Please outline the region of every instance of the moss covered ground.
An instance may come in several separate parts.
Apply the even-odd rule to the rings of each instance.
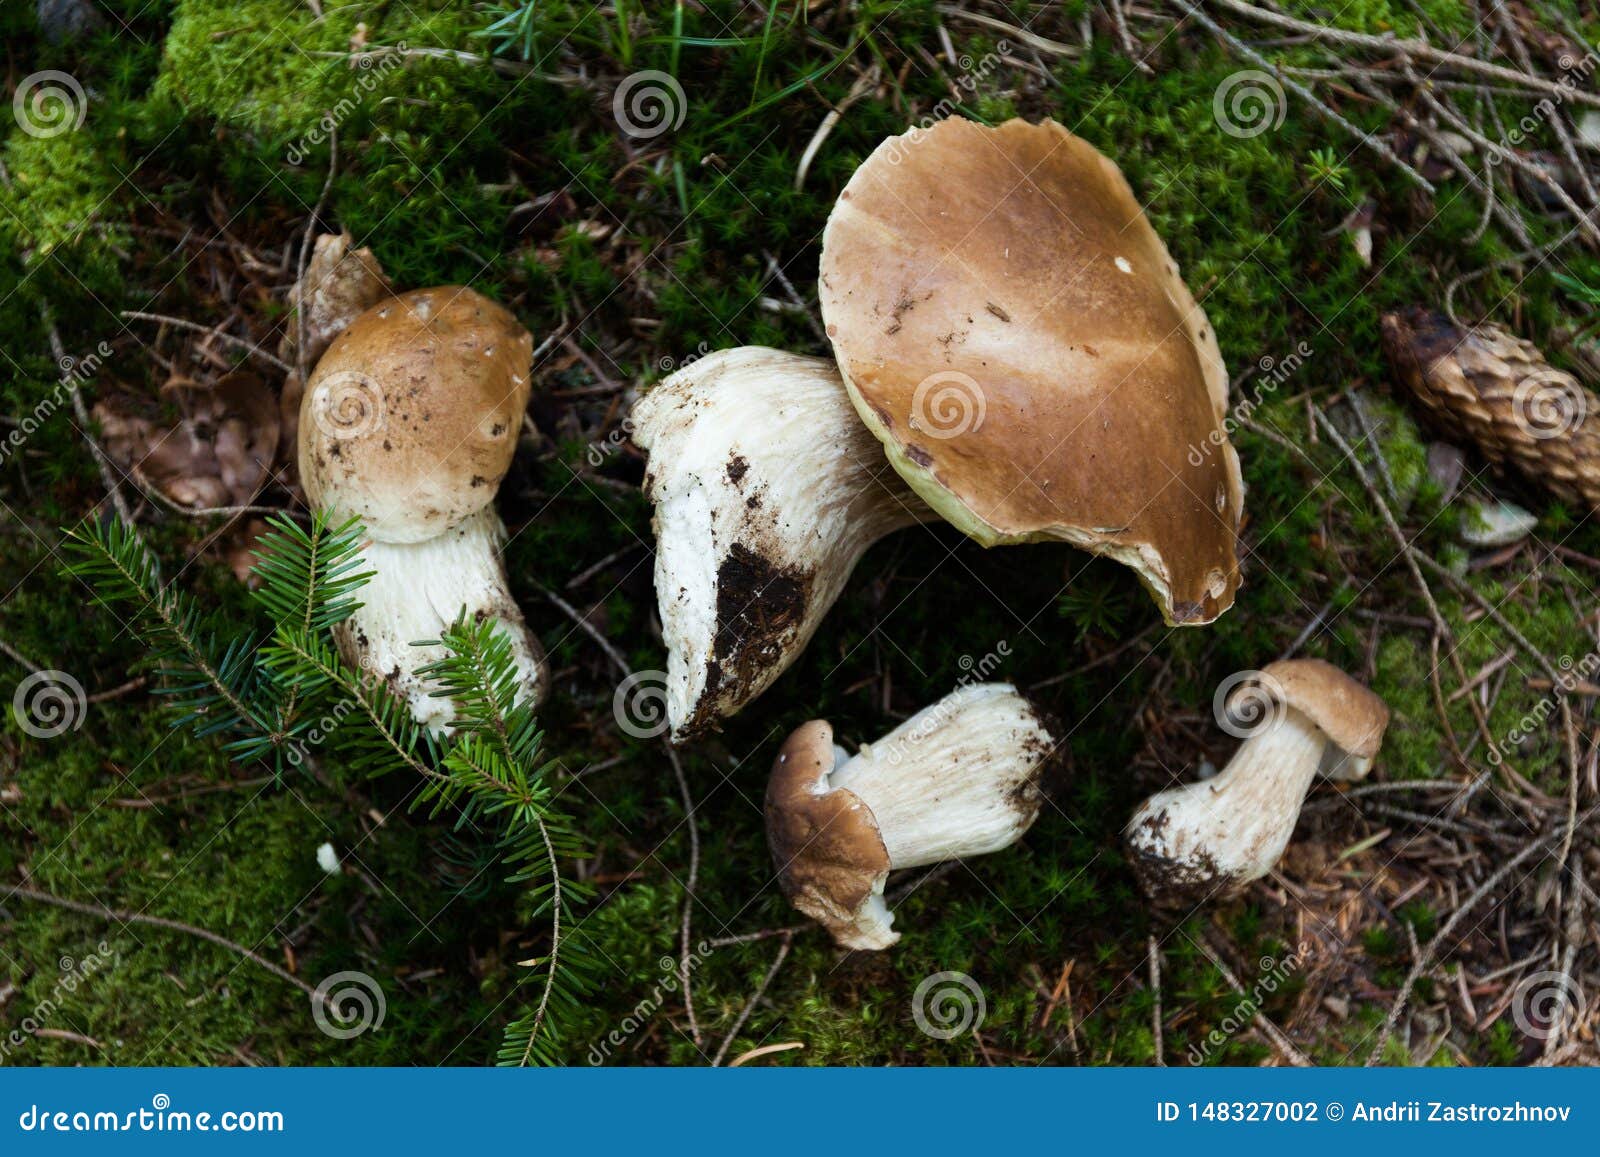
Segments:
[[[1144,29],[1152,72],[1134,69],[1097,5],[983,5],[965,20],[932,2],[539,4],[516,10],[440,0],[228,0],[111,0],[107,29],[66,45],[48,44],[21,2],[0,13],[9,85],[47,68],[71,74],[88,95],[82,127],[45,139],[0,122],[0,393],[13,426],[53,393],[61,373],[42,309],[74,359],[110,347],[83,390],[155,394],[165,379],[153,326],[120,317],[131,308],[218,324],[219,248],[247,247],[265,267],[226,290],[260,327],[281,315],[279,257],[293,251],[331,167],[324,112],[345,102],[323,220],[371,246],[398,285],[469,284],[510,304],[537,339],[567,327],[536,381],[535,424],[501,493],[512,583],[558,673],[542,722],[559,792],[593,851],[576,870],[596,887],[570,942],[598,963],[596,992],[561,1027],[569,1062],[703,1064],[730,1031],[785,943],[789,953],[728,1049],[801,1042],[754,1064],[1147,1064],[1156,1059],[1146,938],[1162,942],[1164,1053],[1177,1064],[1240,1000],[1206,951],[1214,945],[1249,990],[1262,960],[1313,942],[1263,1006],[1317,1062],[1362,1058],[1411,957],[1458,897],[1439,868],[1408,867],[1417,826],[1323,796],[1280,880],[1169,925],[1140,900],[1116,837],[1138,799],[1231,750],[1209,708],[1217,684],[1292,647],[1367,676],[1395,712],[1379,774],[1384,782],[1457,776],[1433,699],[1427,609],[1367,491],[1308,415],[1358,389],[1376,423],[1406,532],[1550,656],[1589,653],[1600,535],[1592,521],[1468,465],[1476,488],[1516,497],[1541,515],[1533,546],[1471,570],[1458,538],[1462,513],[1425,474],[1424,439],[1383,363],[1377,320],[1384,309],[1439,300],[1448,281],[1516,251],[1459,179],[1428,198],[1293,96],[1280,127],[1246,139],[1221,131],[1213,96],[1241,64],[1198,28]],[[624,416],[614,386],[647,384],[697,352],[746,343],[825,353],[813,313],[819,234],[837,192],[870,149],[941,103],[977,121],[1053,117],[1118,160],[1212,319],[1242,396],[1281,376],[1236,438],[1249,488],[1245,585],[1235,609],[1210,630],[1166,631],[1129,572],[1059,545],[985,551],[941,527],[906,531],[874,547],[801,662],[718,736],[683,753],[699,844],[693,939],[711,941],[793,924],[766,859],[759,804],[778,738],[809,717],[866,740],[955,686],[984,655],[1004,654],[995,676],[1032,689],[1069,735],[1050,806],[1022,846],[937,876],[901,904],[902,944],[888,954],[842,956],[814,931],[712,947],[693,971],[694,1023],[661,960],[677,956],[691,848],[684,806],[659,742],[620,733],[611,714],[615,676],[591,640],[540,594],[562,591],[637,669],[660,668],[641,460],[629,449],[594,456]],[[44,420],[0,471],[0,672],[7,691],[35,666],[72,672],[92,698],[80,730],[36,739],[10,717],[0,742],[0,1029],[18,1023],[103,940],[114,962],[79,985],[6,1064],[477,1064],[492,1061],[523,962],[541,954],[540,925],[473,839],[408,811],[401,777],[353,778],[325,759],[280,780],[168,725],[139,639],[59,568],[61,529],[106,508],[105,488],[70,407]],[[350,969],[376,977],[387,996],[383,1026],[345,1041],[318,1032],[303,994],[233,951],[180,932],[3,897],[21,881],[42,892],[215,930],[311,982]],[[1573,245],[1539,267],[1505,267],[1469,283],[1461,305],[1544,343],[1585,316],[1552,272],[1600,285],[1600,261]],[[170,577],[226,622],[257,615],[211,538],[223,522],[175,513],[127,488]],[[1471,28],[1470,7],[1440,0],[1323,5],[1283,4],[1361,31]],[[937,971],[967,973],[985,994],[982,1028],[939,1041],[913,1022],[912,993]],[[611,94],[643,69],[675,76],[685,97],[677,129],[643,141],[618,130]],[[1432,586],[1470,673],[1501,657],[1509,640],[1469,597],[1436,576]],[[1503,1017],[1491,1028],[1389,1055],[1422,1063],[1515,1062],[1531,1047]],[[1559,731],[1538,727],[1516,755],[1517,773],[1553,798],[1568,792]],[[1524,661],[1487,711],[1489,732],[1506,735],[1543,697]],[[1306,882],[1327,881],[1364,898],[1308,936]],[[1274,1054],[1257,1031],[1238,1031],[1208,1053],[1207,1063],[1257,1063]],[[403,45],[472,55],[352,64],[351,47]],[[997,51],[999,19],[1072,51]],[[1341,223],[1371,203],[1374,263],[1364,266]],[[797,162],[824,115],[852,99],[796,189]],[[1390,129],[1385,109],[1353,98],[1340,111],[1369,131]],[[1477,727],[1464,695],[1445,707],[1458,736]],[[1425,883],[1395,911],[1382,902],[1414,877]],[[324,841],[343,857],[337,875],[317,866]]]

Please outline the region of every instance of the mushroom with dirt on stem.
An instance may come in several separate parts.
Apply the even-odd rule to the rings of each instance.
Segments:
[[[1227,730],[1244,738],[1230,762],[1212,778],[1162,791],[1143,802],[1128,824],[1123,837],[1134,869],[1145,892],[1155,901],[1193,902],[1234,893],[1271,870],[1284,852],[1316,774],[1342,781],[1358,781],[1368,774],[1389,721],[1389,709],[1378,695],[1339,669],[1319,659],[1276,661],[1263,669],[1218,691],[1218,716]]]
[[[851,756],[834,745],[831,723],[813,719],[790,734],[775,761],[765,800],[768,841],[783,892],[795,908],[823,926],[841,947],[870,950],[889,948],[901,938],[882,894],[889,872],[998,851],[1016,842],[1034,822],[1043,801],[1040,780],[1056,744],[1032,705],[1009,684],[973,684],[957,690]]]
[[[650,455],[645,490],[654,505],[658,608],[668,655],[666,710],[673,740],[682,741],[734,713],[768,687],[802,651],[868,546],[889,532],[933,515],[889,467],[875,440],[854,415],[832,362],[755,346],[714,352],[675,372],[638,401],[631,414],[632,439]]]
[[[365,311],[334,340],[308,380],[298,428],[301,481],[313,506],[339,519],[358,517],[366,532],[360,561],[374,576],[357,592],[362,604],[334,633],[345,659],[384,678],[419,723],[435,731],[449,730],[455,707],[421,671],[444,656],[442,645],[416,646],[439,638],[459,618],[494,620],[509,639],[522,695],[537,703],[547,677],[543,652],[510,594],[501,554],[505,532],[492,501],[512,458],[530,391],[532,337],[506,309],[466,287],[441,287],[404,293]]]
[[[819,297],[836,364],[755,347],[723,351],[685,366],[639,400],[631,418],[634,441],[650,454],[646,490],[656,507],[658,605],[669,654],[669,717],[674,741],[711,729],[769,686],[804,647],[867,546],[892,530],[942,517],[985,546],[1057,539],[1124,562],[1136,571],[1171,624],[1207,624],[1230,606],[1240,580],[1236,544],[1244,489],[1226,427],[1227,379],[1213,331],[1116,165],[1057,124],[1011,121],[991,129],[955,117],[884,142],[856,171],[832,212],[822,242]]]

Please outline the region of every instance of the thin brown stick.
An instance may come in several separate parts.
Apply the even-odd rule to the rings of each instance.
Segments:
[[[1589,175],[1587,166],[1580,158],[1563,114],[1558,107],[1553,107],[1549,120],[1570,167],[1577,177],[1591,208],[1600,205],[1600,197]],[[1511,45],[1520,67],[1531,76],[1537,74],[1525,41],[1502,0],[1491,0],[1498,21]]]
[[[1166,1068],[1163,1035],[1163,1011],[1161,969],[1161,953],[1159,943],[1154,935],[1150,933],[1147,937],[1147,949],[1149,972],[1149,982],[1154,1001],[1152,1011],[1152,1028],[1154,1043],[1154,1065]]]
[[[793,934],[785,935],[775,957],[757,988],[745,1005],[711,1062],[713,1068],[721,1064],[735,1039],[744,1026],[754,1007],[765,994],[789,954]]]
[[[1381,1058],[1417,981],[1430,965],[1442,941],[1477,904],[1534,853],[1546,849],[1555,839],[1555,835],[1548,835],[1528,845],[1493,873],[1468,895],[1438,930],[1415,960],[1398,993],[1380,1030],[1378,1039],[1365,1062],[1366,1068],[1376,1065]]]
[[[338,165],[338,144],[337,127],[333,126],[329,132],[330,160],[327,174],[317,201],[308,216],[298,257],[296,281],[294,286],[296,323],[296,344],[295,349],[296,369],[302,383],[309,380],[309,369],[306,354],[306,325],[307,297],[305,275],[310,255],[313,248],[316,225],[327,203]]]
[[[701,1043],[702,1037],[694,1009],[689,964],[692,935],[692,913],[695,900],[700,860],[700,844],[693,799],[677,752],[668,741],[663,744],[673,768],[683,803],[690,844],[690,862],[681,921],[680,966],[680,979],[683,987],[685,1006],[692,1036],[696,1044]]]
[[[242,349],[252,356],[258,357],[286,374],[293,372],[295,367],[265,350],[258,344],[192,321],[167,315],[124,309],[119,316],[126,318],[170,325],[203,334]]]
[[[16,897],[123,924],[138,924],[181,932],[231,950],[299,989],[314,1000],[331,1007],[329,997],[293,974],[238,943],[206,929],[171,919],[124,911],[68,899],[28,887],[18,885],[11,888],[1,900]]]
[[[1234,52],[1276,76],[1279,82],[1304,100],[1312,110],[1341,129],[1363,146],[1386,160],[1414,184],[1432,196],[1436,192],[1435,186],[1379,138],[1359,128],[1318,97],[1313,91],[1292,77],[1283,74],[1273,62],[1234,36],[1188,0],[1170,0],[1178,7],[1218,38]]]
[[[626,660],[606,636],[590,623],[585,616],[563,598],[539,584],[534,584],[543,596],[560,610],[581,630],[592,639],[625,679],[633,674]]]
[[[1427,61],[1514,85],[1533,88],[1551,95],[1558,95],[1600,108],[1600,96],[1575,88],[1568,89],[1557,83],[1485,61],[1440,49],[1420,40],[1356,33],[1328,25],[1304,21],[1251,5],[1240,0],[1212,0],[1213,5],[1249,19],[1297,33],[1322,42],[1367,49],[1391,57],[1406,57]],[[1175,0],[1182,7],[1189,7],[1183,0]]]
[[[1437,631],[1449,644],[1448,657],[1462,683],[1468,679],[1453,633],[1439,608],[1418,564],[1418,559],[1424,556],[1410,544],[1378,487],[1373,483],[1348,442],[1318,405],[1308,402],[1316,424],[1347,459],[1393,537],[1425,603]],[[1486,714],[1475,696],[1466,699],[1473,712],[1480,735],[1486,745],[1493,748],[1495,741],[1489,729]]]
[[[1279,1051],[1288,1062],[1297,1067],[1313,1067],[1312,1063],[1257,1005],[1253,1014],[1253,1022],[1257,1028]],[[1245,988],[1211,943],[1203,930],[1197,945],[1222,975],[1224,979],[1235,992],[1242,996],[1247,995]]]

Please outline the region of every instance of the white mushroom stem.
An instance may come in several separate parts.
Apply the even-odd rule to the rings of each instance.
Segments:
[[[1031,705],[1009,684],[979,684],[964,687],[915,715],[832,770],[818,786],[818,793],[843,789],[853,794],[872,814],[894,871],[1000,851],[1019,840],[1035,820],[1043,800],[1038,781],[1055,744]],[[886,875],[879,878],[867,904],[856,912],[852,948],[883,949],[898,941],[900,933],[892,931],[893,916],[882,896]]]
[[[1050,753],[1053,743],[1029,704],[1010,684],[979,684],[963,688],[907,720],[881,740],[863,746],[854,757],[835,767],[829,778],[830,788],[850,790],[873,812],[894,871],[998,851],[1016,842],[1032,823],[1041,804],[1036,784],[1041,764]]]
[[[1266,875],[1282,856],[1296,825],[1306,795],[1327,754],[1342,762],[1344,755],[1306,714],[1285,705],[1281,714],[1260,733],[1245,739],[1225,768],[1213,778],[1160,792],[1145,801],[1131,819],[1126,835],[1139,873],[1151,895],[1225,892]]]
[[[934,517],[886,462],[881,446],[857,417],[833,363],[758,346],[715,352],[675,372],[638,401],[631,416],[633,440],[650,454],[645,489],[655,507],[656,556],[655,583],[668,659],[667,710],[675,742],[709,729],[763,692],[803,650],[866,549],[889,532]]]
[[[342,650],[363,668],[386,680],[393,691],[406,701],[416,722],[436,732],[448,732],[456,710],[448,697],[435,697],[436,685],[419,674],[420,669],[447,656],[443,646],[416,647],[417,642],[436,640],[461,616],[477,621],[491,618],[508,638],[524,692],[535,702],[541,697],[545,666],[539,644],[530,633],[509,590],[501,554],[505,530],[493,507],[488,505],[440,535],[415,543],[367,541],[361,550],[363,567],[375,574],[355,595],[363,605],[335,631]]]

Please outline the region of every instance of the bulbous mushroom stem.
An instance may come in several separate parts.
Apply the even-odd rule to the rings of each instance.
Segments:
[[[866,549],[889,532],[935,517],[887,463],[879,443],[856,416],[833,362],[760,347],[742,347],[709,354],[669,376],[638,401],[631,414],[632,440],[649,454],[645,491],[653,504],[657,550],[655,582],[667,657],[667,711],[675,743],[709,730],[763,692],[803,650]]]
[[[1043,800],[1038,783],[1055,743],[1029,702],[1007,683],[966,686],[911,718],[889,734],[841,763],[829,723],[820,720],[805,724],[789,737],[774,766],[765,802],[769,844],[785,895],[798,910],[821,923],[842,947],[869,950],[889,948],[900,939],[883,894],[889,871],[998,851],[1017,841],[1033,823]]]
[[[1135,812],[1124,836],[1143,887],[1152,897],[1203,898],[1212,893],[1226,894],[1267,874],[1281,856],[1293,832],[1305,798],[1322,762],[1328,736],[1302,712],[1288,707],[1281,718],[1259,735],[1245,739],[1226,767],[1213,778],[1156,793]]]
[[[447,656],[443,646],[418,647],[417,642],[438,639],[460,616],[472,621],[495,620],[496,629],[508,637],[519,681],[537,704],[546,692],[547,670],[541,645],[528,628],[509,590],[501,553],[505,536],[504,526],[492,506],[481,509],[443,533],[419,542],[397,543],[368,540],[362,547],[362,568],[374,571],[373,578],[356,593],[362,604],[351,617],[334,628],[336,642],[348,658],[387,681],[394,692],[405,700],[415,721],[434,732],[447,732],[454,717],[454,704],[447,698],[434,696],[434,684],[419,674],[420,669]]]

